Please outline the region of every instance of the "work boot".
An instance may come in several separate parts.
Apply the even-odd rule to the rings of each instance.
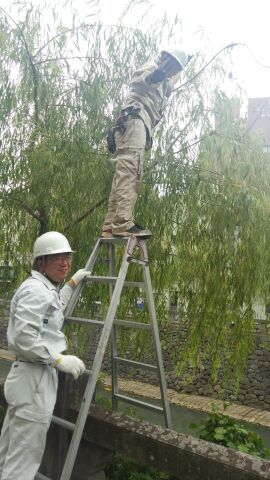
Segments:
[[[118,231],[116,232],[113,231],[113,235],[116,236],[124,237],[135,236],[141,238],[147,238],[151,236],[152,234],[151,230],[145,229],[137,224],[134,224],[130,229],[126,230],[124,230],[121,232]]]
[[[109,238],[113,237],[112,230],[113,229],[104,229],[106,230],[102,230],[101,237],[104,238]]]

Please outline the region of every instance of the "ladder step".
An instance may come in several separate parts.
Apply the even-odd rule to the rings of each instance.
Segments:
[[[86,283],[103,283],[116,284],[118,277],[110,276],[91,276],[86,279],[85,280]],[[132,287],[145,288],[145,283],[143,282],[139,282],[125,281],[124,284],[124,286],[128,287]]]
[[[132,258],[132,259],[129,260],[129,263],[133,263],[145,266],[146,262],[147,261],[141,260],[140,260]]]
[[[75,427],[75,424],[59,417],[57,417],[53,415],[52,417],[52,421],[53,423],[61,426],[69,430],[74,431]]]
[[[113,360],[119,363],[127,365],[132,366],[135,368],[141,368],[147,370],[153,371],[157,371],[157,366],[155,365],[148,364],[131,360],[115,356],[116,357],[112,357]]]
[[[91,276],[87,278],[86,277],[85,282],[88,283],[92,282],[95,283],[116,283],[118,277],[110,276]]]
[[[150,404],[146,402],[141,401],[130,397],[119,394],[114,394],[114,398],[115,398],[118,400],[122,401],[135,405],[139,406],[162,413],[164,412],[164,409],[163,408],[156,405]]]
[[[51,480],[49,477],[45,476],[42,474],[38,472],[37,473],[35,477],[35,480]]]
[[[105,322],[103,321],[96,320],[92,319],[87,319],[79,317],[77,317],[69,316],[65,318],[65,321],[70,321],[75,323],[84,324],[90,325],[103,326]]]
[[[151,331],[151,325],[146,323],[130,321],[125,320],[121,320],[115,319],[114,321],[114,325],[120,326],[122,327],[139,329]]]
[[[143,282],[139,282],[125,281],[124,284],[124,286],[129,287],[145,288],[145,283]]]
[[[115,319],[114,321],[114,325],[115,325],[128,328],[132,328],[151,331],[151,325],[146,323],[130,321],[126,320]],[[105,322],[103,321],[91,319],[87,319],[79,317],[68,316],[65,319],[66,322],[72,322],[82,324],[100,326],[104,326]]]

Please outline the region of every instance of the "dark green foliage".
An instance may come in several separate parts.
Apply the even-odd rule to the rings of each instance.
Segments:
[[[246,453],[264,458],[269,457],[269,450],[264,445],[263,439],[257,434],[251,431],[245,426],[230,417],[219,412],[217,405],[213,403],[211,412],[201,426],[196,425],[192,425],[193,428],[198,428],[198,433],[200,438],[218,444]],[[224,406],[224,410],[230,405],[225,403]]]
[[[106,469],[106,477],[109,480],[177,480],[176,478],[169,475],[165,473],[138,463],[133,460],[123,456],[115,455],[113,458],[112,464]]]
[[[0,406],[0,429],[3,423],[6,412],[6,407]]]
[[[94,399],[94,403],[99,406],[107,410],[112,410],[112,404],[111,399],[102,394],[96,393]]]
[[[270,215],[269,204],[270,162],[259,141],[250,137],[243,120],[234,115],[235,98],[226,97],[226,61],[230,54],[229,49],[204,69],[205,61],[202,51],[195,56],[182,75],[182,85],[167,102],[163,121],[156,128],[153,150],[146,154],[143,183],[135,211],[136,222],[151,228],[154,237],[147,243],[159,320],[165,324],[168,319],[168,292],[178,292],[179,325],[187,327],[187,342],[180,350],[180,342],[168,338],[167,350],[173,352],[173,362],[179,375],[187,368],[196,368],[209,359],[214,380],[223,363],[226,367],[224,380],[231,376],[239,380],[253,347],[254,303],[268,301],[270,280]],[[14,272],[10,290],[14,289],[29,272],[32,246],[36,236],[48,230],[58,230],[66,234],[75,250],[73,270],[84,265],[101,230],[110,188],[112,172],[106,147],[106,131],[121,108],[132,72],[141,64],[156,57],[160,44],[173,38],[173,43],[181,38],[181,21],[177,18],[171,25],[166,17],[143,33],[139,27],[105,26],[95,20],[95,1],[87,2],[87,15],[81,19],[70,0],[50,5],[50,19],[45,15],[46,2],[37,8],[24,1],[12,2],[6,0],[6,9],[0,8],[0,122],[1,126],[0,173],[0,259],[11,264]],[[78,310],[83,313],[103,315],[106,310],[106,291],[95,287],[82,298]],[[143,293],[128,291],[119,308],[118,316],[140,316],[134,300]],[[132,339],[133,353],[137,359],[147,340],[135,332]],[[85,338],[84,329],[77,330],[79,347],[83,348]],[[67,25],[63,25],[61,8],[70,13]],[[128,338],[123,334],[120,351],[125,351]],[[106,259],[98,266],[101,274],[106,272]],[[147,321],[147,308],[142,313],[142,321]],[[131,279],[139,279],[136,269]],[[94,298],[99,301],[99,313]],[[240,95],[235,84],[235,95]],[[91,16],[91,24],[85,21]]]

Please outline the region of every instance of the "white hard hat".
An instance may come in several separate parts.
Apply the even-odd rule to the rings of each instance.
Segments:
[[[186,66],[187,62],[188,64],[189,56],[186,51],[181,49],[177,47],[169,47],[162,50],[161,53],[166,53],[172,56],[178,63],[181,67],[182,69]]]
[[[41,256],[54,254],[61,253],[72,253],[73,251],[66,237],[60,233],[55,231],[50,231],[38,237],[34,244],[33,253],[34,259]]]

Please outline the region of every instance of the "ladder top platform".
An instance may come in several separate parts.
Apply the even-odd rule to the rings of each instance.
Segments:
[[[111,237],[107,238],[101,237],[99,239],[101,243],[108,244],[122,244],[127,243],[127,242],[130,237]]]
[[[123,244],[128,242],[128,240],[132,239],[136,239],[139,241],[145,241],[149,239],[150,237],[145,238],[133,236],[129,236],[125,237],[109,237],[107,238],[103,237],[99,237],[100,242],[106,244]]]

